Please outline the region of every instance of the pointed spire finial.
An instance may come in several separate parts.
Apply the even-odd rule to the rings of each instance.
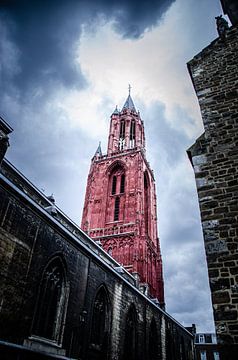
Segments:
[[[101,141],[99,141],[99,144],[94,156],[95,157],[101,157],[102,155],[101,145]]]
[[[119,113],[118,107],[116,104],[116,107],[112,114],[113,115],[118,115]]]
[[[125,103],[123,107],[123,109],[129,109],[135,111],[136,111],[133,101],[130,94],[131,92],[131,86],[130,83],[128,87],[129,93]]]

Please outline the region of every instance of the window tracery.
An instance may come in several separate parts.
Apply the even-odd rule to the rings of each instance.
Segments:
[[[126,182],[125,172],[124,167],[120,164],[115,164],[115,165],[111,170],[109,174],[109,184],[108,205],[108,209],[112,208],[114,210],[110,213],[112,214],[108,213],[108,221],[118,221],[123,218],[123,215],[121,210],[123,207]]]
[[[49,263],[44,272],[40,286],[39,295],[37,305],[35,318],[33,330],[34,335],[35,335],[54,341],[59,342],[61,337],[63,320],[66,308],[67,291],[66,286],[65,270],[63,265],[61,259],[57,257]]]
[[[135,360],[137,357],[137,314],[134,305],[132,305],[129,309],[126,318],[125,341],[124,339],[124,355],[123,359],[126,360],[130,359],[131,360]]]
[[[95,298],[93,306],[92,322],[91,331],[91,347],[96,349],[106,356],[107,352],[109,334],[110,326],[110,305],[108,296],[106,291],[104,287],[101,287],[98,292]]]
[[[117,196],[115,199],[114,215],[114,221],[118,221],[119,220],[120,204],[120,197]]]

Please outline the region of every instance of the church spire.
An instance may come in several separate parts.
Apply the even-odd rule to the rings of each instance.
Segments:
[[[130,94],[131,90],[131,86],[129,83],[129,89],[128,87],[129,93],[125,103],[123,107],[123,109],[127,109],[131,110],[136,111],[133,101]]]
[[[164,302],[163,287],[162,262],[157,231],[157,224],[155,182],[153,174],[145,157],[145,143],[144,126],[139,114],[135,109],[131,96],[129,86],[129,93],[122,112],[116,108],[110,119],[107,154],[101,156],[101,147],[99,146],[91,164],[88,180],[82,220],[82,228],[96,241],[100,241],[103,249],[111,255],[122,265],[137,277],[145,294],[147,293],[153,298],[157,298],[162,306]]]
[[[139,112],[137,112],[131,97],[131,87],[129,84],[129,91],[128,96],[124,105],[121,112],[116,108],[111,116],[111,120],[108,141],[108,146],[107,155],[113,155],[111,154],[130,150],[136,148],[145,150],[145,142],[144,127],[143,122],[140,116]]]
[[[99,144],[94,156],[95,157],[101,157],[102,156],[101,143],[100,141]]]
[[[113,111],[112,115],[118,115],[119,113],[119,112],[117,105],[114,111]]]

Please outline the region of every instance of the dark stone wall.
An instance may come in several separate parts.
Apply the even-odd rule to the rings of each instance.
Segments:
[[[140,292],[134,285],[133,277],[127,273],[120,275],[115,270],[117,263],[57,209],[52,214],[49,210],[47,199],[42,194],[8,163],[4,162],[0,175],[0,277],[0,358],[5,359],[50,358],[50,356],[93,360],[100,359],[127,360],[124,345],[128,336],[129,327],[127,315],[131,306],[135,308],[136,320],[136,328],[135,343],[130,345],[134,348],[134,358],[139,360],[152,359],[176,360],[181,359],[193,359],[191,334]],[[42,286],[44,272],[50,262],[55,256],[63,260],[66,277],[67,301],[66,314],[62,319],[61,334],[56,342],[35,335],[34,324],[41,294],[39,290]],[[92,343],[92,321],[96,294],[99,288],[104,288],[108,298],[109,316],[109,327],[105,341],[108,347],[105,353],[98,347]],[[151,332],[151,325],[153,319],[153,326],[154,332]]]
[[[221,0],[221,2],[224,14],[227,14],[233,26],[238,24],[238,4],[236,0]]]
[[[224,41],[218,38],[189,62],[188,66],[200,106],[205,132],[188,151],[189,156],[194,168],[200,208],[212,299],[217,336],[220,344],[238,344],[238,338],[238,55],[238,29],[234,27],[228,30]]]

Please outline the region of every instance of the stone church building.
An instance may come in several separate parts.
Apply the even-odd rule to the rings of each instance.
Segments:
[[[13,129],[0,117],[0,271],[1,275],[0,290],[0,358],[20,360],[33,359],[129,360],[190,360],[194,359],[193,342],[193,335],[166,312],[164,304],[162,265],[157,229],[156,201],[154,175],[145,157],[145,139],[143,122],[129,95],[121,111],[117,109],[113,112],[111,119],[107,154],[103,155],[99,146],[92,160],[87,186],[81,229],[74,223],[55,205],[53,197],[47,197],[40,191],[4,157],[9,143],[8,137]]]

